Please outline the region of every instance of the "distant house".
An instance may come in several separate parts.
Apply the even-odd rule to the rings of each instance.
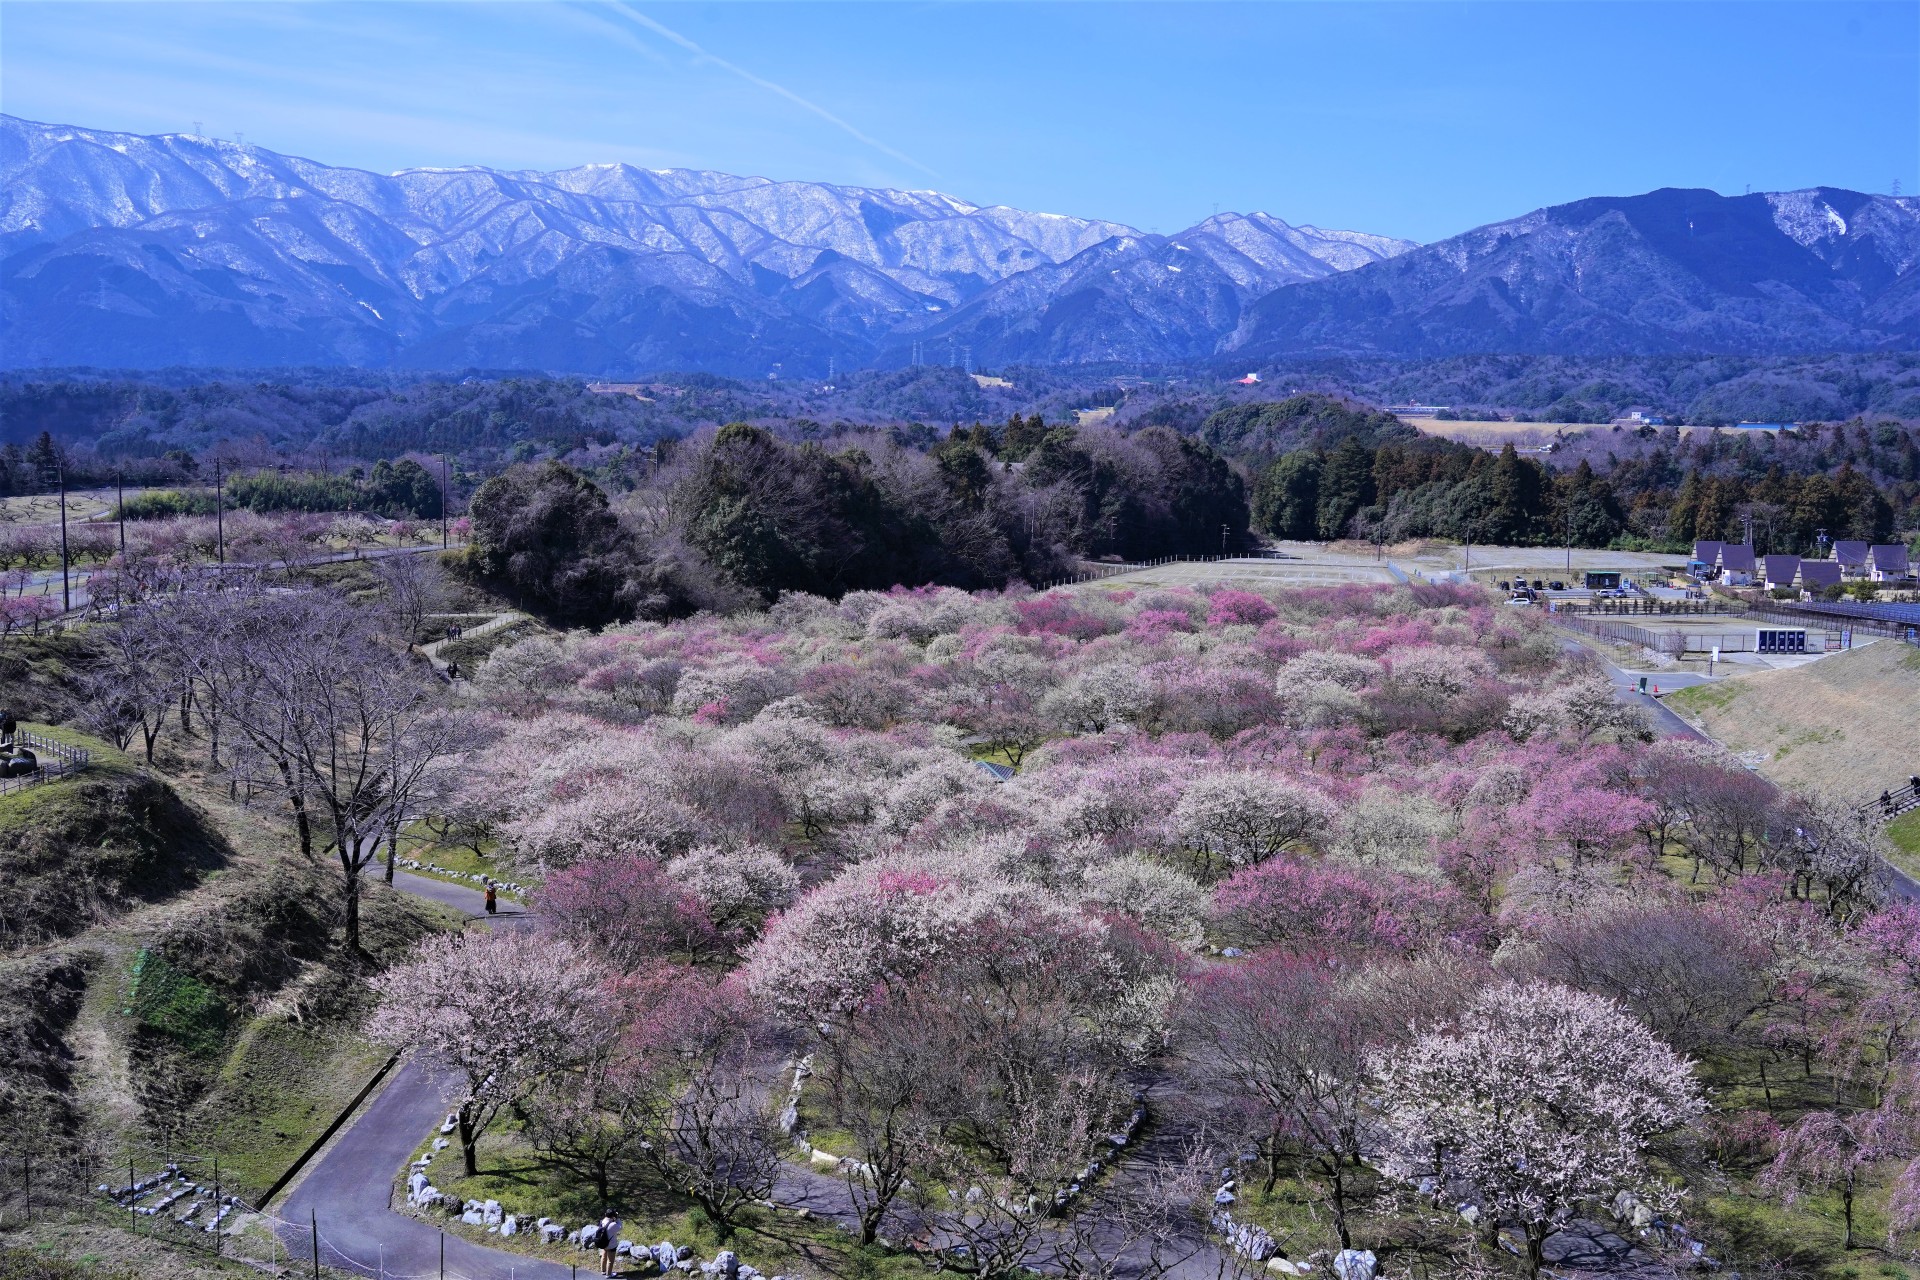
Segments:
[[[1721,544],[1718,562],[1719,580],[1729,585],[1738,586],[1750,585],[1755,578],[1757,567],[1753,546],[1746,544]]]
[[[1761,579],[1767,589],[1790,588],[1795,581],[1801,566],[1801,557],[1794,555],[1768,555],[1761,558]]]
[[[1833,545],[1833,559],[1841,565],[1843,576],[1850,578],[1864,576],[1867,571],[1867,560],[1870,544],[1863,540],[1837,540]]]
[[[1869,578],[1875,582],[1899,581],[1910,576],[1908,549],[1904,544],[1875,544],[1869,548],[1867,559],[1867,570]]]
[[[1804,594],[1815,594],[1828,587],[1838,587],[1842,581],[1842,565],[1834,560],[1802,559],[1799,566],[1799,583]]]
[[[975,767],[994,781],[1004,783],[1012,780],[1015,776],[1015,771],[1009,767],[985,761],[975,761]]]
[[[1689,571],[1698,576],[1711,576],[1718,563],[1721,549],[1726,545],[1723,541],[1709,540],[1696,540],[1689,565]]]

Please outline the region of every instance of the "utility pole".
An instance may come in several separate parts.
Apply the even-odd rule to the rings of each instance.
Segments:
[[[442,462],[442,510],[441,521],[442,547],[444,551],[449,547],[448,528],[448,501],[449,495],[448,472],[448,457],[443,453]]]
[[[215,460],[216,482],[216,509],[218,562],[223,567],[225,563],[224,544],[224,517],[223,476],[221,460],[217,456]]]
[[[1571,568],[1572,513],[1570,505],[1567,512],[1566,541],[1566,572],[1570,584],[1572,579]]]
[[[118,532],[119,550],[123,568],[126,560],[125,520],[124,509],[124,472],[116,472],[116,478],[118,509]]]
[[[63,612],[71,610],[70,590],[69,545],[67,515],[66,486],[64,476],[64,460],[56,456],[55,467],[59,493],[59,505],[61,528],[61,559]]]

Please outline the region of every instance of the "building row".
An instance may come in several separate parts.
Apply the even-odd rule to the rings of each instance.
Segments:
[[[1898,583],[1914,577],[1905,544],[1873,544],[1858,540],[1836,540],[1830,559],[1805,558],[1792,555],[1756,556],[1752,545],[1700,539],[1695,544],[1688,570],[1696,576],[1734,586],[1760,585],[1770,590],[1796,588],[1810,593],[1851,580],[1862,580],[1878,583]]]

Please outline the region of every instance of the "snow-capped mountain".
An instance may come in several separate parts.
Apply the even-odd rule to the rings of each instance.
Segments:
[[[1124,332],[1055,324],[1029,341],[997,340],[991,359],[1161,358],[1210,352],[1239,323],[1241,307],[1278,287],[1391,257],[1414,246],[1384,237],[1292,226],[1265,215],[1219,215],[1176,237],[1149,236],[1117,223],[973,204],[935,192],[868,189],[599,164],[551,173],[422,168],[382,176],[197,136],[139,136],[0,118],[0,336],[6,365],[323,364],[519,367],[622,373],[669,367],[757,373],[781,363],[797,374],[822,371],[829,357],[865,364],[923,334],[938,338],[998,326],[1007,308],[1055,309],[1066,290],[1078,312],[1111,316]]]
[[[1493,352],[1595,355],[1677,352],[1757,355],[1920,346],[1920,200],[1819,188],[1785,193],[1724,196],[1708,190],[1664,189],[1637,196],[1591,198],[1498,222],[1314,284],[1270,292],[1249,307],[1232,346],[1248,355],[1375,354],[1430,356]]]

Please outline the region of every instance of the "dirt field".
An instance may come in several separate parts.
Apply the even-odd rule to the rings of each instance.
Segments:
[[[1469,420],[1451,421],[1425,417],[1402,416],[1402,420],[1423,434],[1444,438],[1494,451],[1511,442],[1519,452],[1543,451],[1558,440],[1569,440],[1586,433],[1612,430],[1610,424],[1547,423]],[[1717,429],[1712,427],[1683,425],[1678,428],[1682,433]]]
[[[58,525],[60,519],[59,500],[57,493],[0,498],[0,524]],[[102,516],[113,507],[115,496],[111,489],[94,491],[71,490],[67,496],[67,517],[70,524]],[[130,497],[141,490],[130,491]]]
[[[1673,693],[1665,703],[1736,752],[1757,763],[1760,772],[1782,784],[1807,786],[1844,798],[1866,800],[1920,772],[1920,650],[1894,641],[1881,641],[1792,670],[1757,672]]]
[[[1543,451],[1556,441],[1593,428],[1585,425],[1466,420],[1452,421],[1423,417],[1402,417],[1403,421],[1422,433],[1497,451],[1509,442],[1522,452],[1533,450]]]
[[[1394,569],[1414,577],[1441,577],[1461,571],[1467,554],[1463,547],[1434,540],[1386,546],[1378,559],[1374,547],[1362,542],[1345,541],[1330,543],[1280,542],[1273,545],[1283,559],[1234,559],[1213,562],[1173,563],[1101,580],[1130,588],[1209,582],[1253,582],[1273,587],[1320,586],[1347,583],[1391,583]],[[1562,548],[1473,546],[1471,578],[1490,587],[1501,577],[1566,578],[1567,554]],[[1574,575],[1589,569],[1621,570],[1635,577],[1653,577],[1655,570],[1684,559],[1673,555],[1575,549],[1571,555]]]

